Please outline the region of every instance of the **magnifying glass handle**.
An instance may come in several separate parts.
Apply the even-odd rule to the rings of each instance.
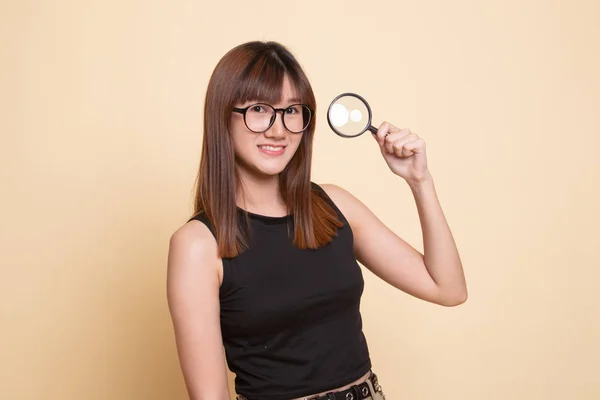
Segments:
[[[378,131],[378,129],[371,125],[369,125],[368,129],[371,133],[376,134]]]

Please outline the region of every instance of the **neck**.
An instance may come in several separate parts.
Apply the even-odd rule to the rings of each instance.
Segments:
[[[238,171],[240,178],[240,185],[237,192],[236,199],[237,206],[247,211],[259,214],[271,216],[280,216],[287,215],[287,209],[280,192],[279,175],[271,176],[258,176],[250,174],[240,168]]]

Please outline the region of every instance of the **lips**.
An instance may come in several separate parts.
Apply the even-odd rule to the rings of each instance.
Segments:
[[[277,145],[278,146],[272,145],[259,145],[258,147],[262,149],[273,151],[278,151],[284,148],[285,148],[285,146]]]
[[[258,145],[259,150],[264,153],[271,155],[278,155],[283,154],[284,151],[286,146],[280,145]]]

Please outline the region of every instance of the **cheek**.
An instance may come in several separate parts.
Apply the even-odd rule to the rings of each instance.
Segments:
[[[250,143],[247,138],[239,138],[242,140],[236,140],[234,139],[233,143],[234,153],[237,158],[248,161],[252,158],[256,156],[254,153],[255,145],[254,143]]]
[[[248,130],[244,124],[242,119],[236,119],[238,118],[232,120],[229,128],[231,137],[234,143],[243,143],[254,137],[254,134]]]
[[[293,146],[294,154],[300,146],[302,142],[303,135],[301,134],[300,134],[296,136],[298,137],[293,137],[293,138],[291,142],[291,146]]]
[[[231,136],[233,144],[234,149],[238,152],[239,151],[243,151],[249,147],[255,145],[255,137],[251,134],[245,131],[246,130],[238,127],[237,128],[233,127],[231,132]]]

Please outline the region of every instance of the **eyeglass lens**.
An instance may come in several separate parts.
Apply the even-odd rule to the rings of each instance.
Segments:
[[[269,105],[263,104],[257,104],[248,108],[245,117],[245,121],[249,130],[256,132],[263,132],[270,128],[276,117],[274,108]],[[293,105],[285,109],[282,113],[282,118],[284,126],[290,131],[294,133],[299,133],[306,129],[310,121],[311,117],[310,109],[306,106],[298,104],[299,105]]]

